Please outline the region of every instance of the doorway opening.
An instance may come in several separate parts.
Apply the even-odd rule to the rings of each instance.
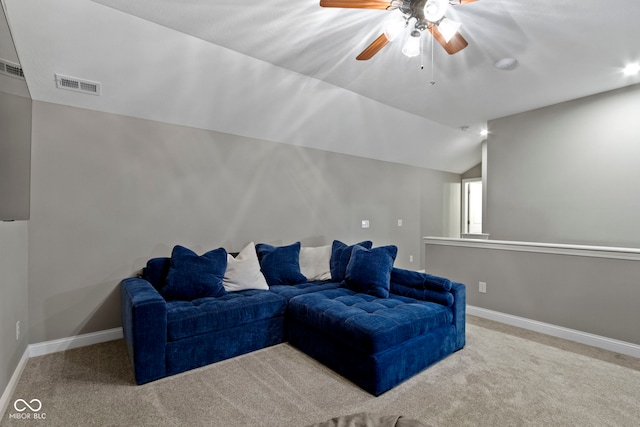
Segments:
[[[463,189],[463,213],[462,218],[463,220],[462,229],[463,234],[482,234],[482,178],[473,178],[471,179],[462,179]]]

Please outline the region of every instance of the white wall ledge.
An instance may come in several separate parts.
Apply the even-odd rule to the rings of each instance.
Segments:
[[[640,261],[640,249],[636,248],[579,245],[548,243],[495,240],[490,240],[453,238],[433,237],[428,236],[423,238],[425,244],[430,245],[452,246],[498,250],[553,254],[575,256]]]

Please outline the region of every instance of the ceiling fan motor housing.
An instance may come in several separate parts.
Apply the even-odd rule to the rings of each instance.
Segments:
[[[450,5],[456,6],[474,2],[478,0],[320,0],[320,7],[358,8],[360,9],[397,10],[402,14],[402,20],[396,13],[393,19],[386,22],[383,29],[383,33],[366,48],[362,53],[355,58],[359,60],[367,60],[371,58],[398,35],[403,30],[394,28],[402,26],[418,33],[428,30],[447,53],[454,54],[465,48],[469,44],[458,31],[460,24],[445,18],[445,14]]]
[[[411,17],[415,17],[417,21],[415,25],[416,29],[422,31],[438,24],[443,19],[445,11],[449,4],[449,0],[419,0],[407,1],[405,0],[401,9],[403,13],[409,14]],[[407,4],[408,2],[408,10],[405,9]]]

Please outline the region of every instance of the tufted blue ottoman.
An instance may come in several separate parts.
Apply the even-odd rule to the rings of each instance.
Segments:
[[[380,298],[365,294],[361,294],[345,288],[337,288],[294,297],[290,300],[287,313],[288,334],[290,343],[376,396],[390,389],[460,348],[455,321],[454,307],[393,294],[388,298]]]

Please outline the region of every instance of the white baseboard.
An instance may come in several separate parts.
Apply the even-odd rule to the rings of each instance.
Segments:
[[[122,328],[114,328],[108,330],[91,333],[29,345],[26,349],[4,391],[0,399],[0,415],[3,416],[9,405],[15,389],[29,358],[53,353],[86,346],[123,338]]]
[[[467,305],[467,314],[468,314],[503,323],[529,330],[599,348],[635,357],[640,359],[640,345],[596,335],[529,319],[511,315],[483,308]]]
[[[40,343],[32,344],[28,346],[29,357],[34,357],[86,346],[114,340],[122,338],[123,336],[122,328],[115,328],[107,330],[69,337]]]
[[[10,401],[17,386],[17,384],[26,366],[27,362],[29,358],[29,348],[27,348],[23,354],[18,364],[5,389],[0,398],[0,415],[4,420],[4,415],[11,402]]]

